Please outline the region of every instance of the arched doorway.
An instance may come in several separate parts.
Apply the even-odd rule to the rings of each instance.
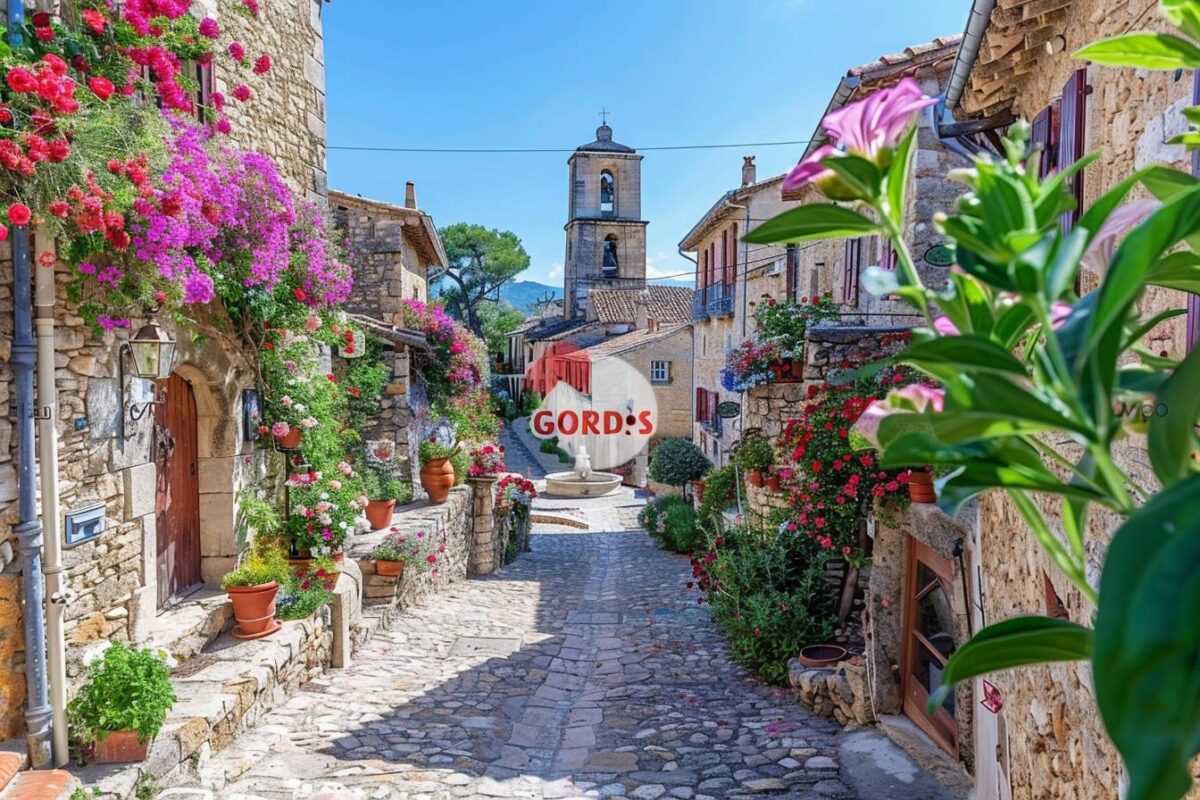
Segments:
[[[197,408],[195,395],[191,384],[176,373],[161,383],[166,392],[165,401],[155,406],[155,431],[153,453],[157,468],[156,517],[157,560],[157,604],[160,609],[201,584]]]

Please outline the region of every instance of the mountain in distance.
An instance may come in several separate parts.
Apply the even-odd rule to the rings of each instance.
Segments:
[[[553,286],[530,280],[519,280],[505,283],[500,290],[501,299],[506,300],[519,310],[526,312],[531,312],[538,301],[549,296],[557,299],[563,297],[563,290],[561,286]]]

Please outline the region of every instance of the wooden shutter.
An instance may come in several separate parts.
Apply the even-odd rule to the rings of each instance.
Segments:
[[[842,298],[844,303],[857,306],[858,302],[858,287],[862,253],[862,239],[847,239],[845,246],[844,281]]]
[[[707,249],[699,254],[699,260],[697,266],[697,289],[702,290],[708,285],[708,256]]]
[[[695,412],[694,417],[697,422],[703,421],[704,417],[705,391],[702,387],[697,387],[695,397]]]
[[[1186,348],[1189,353],[1200,341],[1200,296],[1189,292],[1187,303]],[[1200,70],[1193,73],[1193,93],[1192,100],[1193,104],[1200,105]],[[1192,155],[1192,174],[1200,177],[1200,150],[1193,150]]]
[[[1056,164],[1058,171],[1063,171],[1083,156],[1086,128],[1086,103],[1088,90],[1086,70],[1081,69],[1074,72],[1063,88]],[[1064,232],[1069,231],[1079,219],[1083,202],[1083,172],[1079,171],[1067,179],[1067,185],[1076,199],[1076,209],[1060,216],[1060,223]]]
[[[1031,127],[1031,145],[1038,152],[1037,173],[1039,177],[1045,177],[1053,167],[1054,157],[1052,136],[1053,128],[1053,106],[1048,106],[1034,117]]]
[[[728,245],[728,250],[726,260],[726,266],[725,283],[731,285],[736,282],[737,264],[737,260],[738,226],[736,222],[731,227]]]
[[[795,244],[790,244],[786,246],[785,257],[786,271],[787,299],[794,303],[798,301],[800,295],[799,288],[799,268],[798,249]]]

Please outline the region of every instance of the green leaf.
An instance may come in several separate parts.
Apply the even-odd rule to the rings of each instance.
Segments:
[[[1165,320],[1187,314],[1187,308],[1167,310],[1158,314],[1134,328],[1127,334],[1121,348],[1125,350],[1136,344],[1151,331]]]
[[[1096,625],[1093,670],[1097,701],[1107,732],[1121,754],[1131,779],[1127,800],[1177,800],[1192,784],[1189,762],[1200,750],[1200,628],[1195,621],[1200,618],[1200,475],[1172,485],[1130,516],[1113,537],[1104,566]]]
[[[1156,165],[1140,171],[1140,180],[1149,192],[1158,200],[1165,202],[1180,192],[1196,186],[1197,179],[1188,173],[1161,165]]]
[[[1200,254],[1190,251],[1180,251],[1168,255],[1155,262],[1147,271],[1145,279],[1146,283],[1200,295]]]
[[[1196,202],[1200,191],[1199,184],[1174,196],[1126,236],[1115,255],[1103,284],[1097,293],[1098,297],[1087,335],[1086,347],[1089,351],[1097,348],[1112,326],[1122,326],[1132,304],[1143,289],[1147,270],[1163,253],[1184,239],[1200,230],[1200,202]]]
[[[1171,34],[1144,32],[1137,32],[1092,43],[1074,53],[1074,58],[1090,60],[1095,63],[1111,66],[1127,66],[1158,70],[1191,69],[1200,67],[1200,49],[1186,40]]]
[[[913,144],[917,133],[917,127],[914,126],[898,146],[893,156],[893,160],[888,172],[888,205],[892,220],[899,226],[903,225],[905,210],[905,199]]]
[[[1172,145],[1178,145],[1193,146],[1200,145],[1200,132],[1193,131],[1175,135],[1168,139],[1166,143]]]
[[[879,195],[882,176],[878,166],[873,162],[860,156],[852,155],[840,155],[821,160],[822,165],[836,173],[847,188],[855,195],[862,199],[872,200]]]
[[[985,627],[951,655],[942,676],[943,684],[929,700],[930,714],[938,707],[958,682],[1012,667],[1055,662],[1086,660],[1092,655],[1093,632],[1089,629],[1067,620],[1036,616],[1013,618]]]
[[[1003,312],[997,320],[992,332],[993,338],[1005,349],[1011,351],[1023,334],[1035,320],[1036,314],[1026,304],[1016,304]]]
[[[909,364],[939,379],[948,380],[962,373],[993,372],[1018,376],[1025,379],[1028,375],[1025,365],[1006,350],[984,335],[978,334],[966,334],[955,336],[945,336],[921,342],[913,342],[898,355],[896,360]]]
[[[1160,0],[1161,11],[1173,25],[1194,39],[1200,39],[1200,4],[1194,0]]]
[[[1148,449],[1154,472],[1164,486],[1170,486],[1193,473],[1192,455],[1197,449],[1196,423],[1200,415],[1200,348],[1193,349],[1165,383],[1157,395],[1157,401],[1165,407],[1165,415],[1151,419],[1148,432]]]
[[[789,243],[818,239],[853,238],[870,235],[878,232],[877,224],[859,213],[843,206],[832,204],[806,204],[785,212],[764,223],[743,237],[743,241],[756,244]]]

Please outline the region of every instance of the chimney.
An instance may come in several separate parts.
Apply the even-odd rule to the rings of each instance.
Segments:
[[[746,156],[743,158],[742,175],[742,186],[746,186],[756,182],[756,175],[755,156]]]
[[[648,292],[639,292],[636,301],[636,317],[635,328],[638,330],[646,330],[649,326]]]
[[[659,325],[658,320],[651,318],[647,320],[647,333],[656,333],[659,329]]]
[[[414,183],[410,181],[406,183],[405,207],[411,209],[418,209]]]

